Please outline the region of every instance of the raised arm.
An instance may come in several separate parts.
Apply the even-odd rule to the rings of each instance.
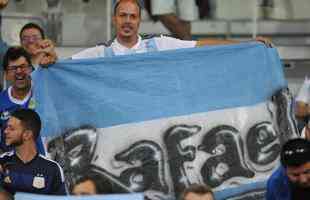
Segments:
[[[218,45],[233,44],[240,43],[243,41],[234,40],[218,39],[201,39],[203,40],[198,40],[196,45],[197,47],[201,46],[210,45]],[[252,40],[252,41],[256,41],[264,43],[266,46],[271,47],[272,45],[271,41],[269,39],[262,37],[258,37],[254,39],[256,40]],[[248,42],[247,40],[246,42]]]

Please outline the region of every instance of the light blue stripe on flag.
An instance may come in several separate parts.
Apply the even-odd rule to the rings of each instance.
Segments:
[[[142,200],[144,199],[144,195],[142,193],[128,194],[115,194],[111,195],[107,194],[103,195],[83,196],[65,196],[45,195],[31,194],[23,193],[17,193],[14,199],[17,200]]]
[[[90,124],[102,128],[121,124],[210,111],[220,109],[251,105],[265,101],[277,90],[287,85],[283,72],[279,57],[275,49],[265,47],[263,44],[253,43],[244,43],[236,45],[218,46],[149,53],[98,59],[70,60],[61,61],[47,69],[40,69],[33,73],[33,79],[35,83],[35,95],[37,103],[37,110],[43,118],[44,136],[59,134],[65,128],[75,127],[84,124]]]

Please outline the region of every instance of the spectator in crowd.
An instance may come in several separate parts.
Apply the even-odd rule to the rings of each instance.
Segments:
[[[13,196],[5,190],[0,186],[0,200],[13,200]]]
[[[12,76],[12,86],[0,93],[0,127],[1,133],[0,150],[5,151],[11,150],[11,147],[5,144],[3,131],[4,131],[6,123],[9,118],[11,113],[20,108],[27,108],[34,109],[35,103],[34,99],[32,95],[32,84],[30,75],[32,71],[32,67],[30,55],[21,47],[10,47],[5,55],[4,60],[4,73],[8,76]],[[44,147],[40,136],[37,139],[37,146],[38,150],[41,154],[45,154]]]
[[[167,29],[178,38],[185,40],[191,40],[191,26],[190,22],[198,19],[198,8],[196,4],[195,0],[151,0],[151,15],[153,15],[160,20]]]
[[[213,192],[211,188],[205,185],[194,184],[185,189],[181,195],[180,199],[183,200],[215,200]]]
[[[156,21],[160,20],[167,29],[176,37],[180,39],[187,40],[191,40],[191,26],[190,22],[198,19],[198,12],[199,14],[199,18],[210,17],[210,4],[209,0],[170,0],[166,1],[162,0],[144,0],[144,7],[148,12],[152,20]]]
[[[187,41],[164,36],[160,37],[155,37],[150,39],[142,40],[140,36],[138,35],[138,31],[141,19],[141,6],[137,0],[118,0],[114,6],[114,11],[113,22],[115,26],[116,30],[116,38],[109,47],[102,45],[87,49],[72,56],[73,59],[82,58],[109,57],[117,55],[121,55],[148,52],[153,51],[172,50],[170,49],[188,48],[198,46],[224,44],[239,43],[235,41],[224,40],[208,39],[200,41]],[[266,41],[262,38],[257,38],[260,40]]]
[[[274,172],[268,180],[267,187],[266,200],[304,200],[309,199],[310,193],[310,141],[302,138],[296,138],[298,139],[293,139],[284,144],[282,148],[280,157],[281,159],[281,167]]]
[[[57,56],[55,51],[53,42],[50,40],[45,38],[44,30],[38,25],[34,23],[29,23],[25,25],[24,25],[21,30],[19,35],[20,37],[21,46],[25,48],[27,52],[31,55],[31,59],[32,63],[35,68],[39,65],[45,66],[53,63],[57,60]]]
[[[0,14],[0,91],[2,90],[3,86],[2,87],[3,79],[3,74],[2,63],[3,57],[8,48],[8,45],[3,41],[1,36],[2,30],[1,31],[2,23],[2,17]],[[7,3],[8,5],[8,0],[0,0],[0,10],[1,10],[6,7]]]
[[[302,132],[306,136],[305,132],[306,133],[310,134],[309,132],[310,128],[310,86],[310,79],[307,77],[306,77],[304,82],[301,87],[297,95],[296,100],[296,116],[303,121],[304,121],[303,125],[305,125],[305,126]],[[310,136],[309,134],[308,137]]]
[[[41,128],[41,121],[39,115],[34,111],[30,109],[19,109],[12,113],[8,121],[5,131],[5,141],[7,145],[11,145],[14,147],[14,151],[4,153],[0,158],[0,182],[4,189],[14,195],[17,192],[22,192],[57,195],[66,195],[66,190],[64,182],[64,177],[62,169],[59,164],[54,161],[48,159],[38,153],[35,142],[37,137],[39,137]]]
[[[86,175],[77,180],[73,187],[72,186],[71,193],[74,195],[87,195],[104,194],[108,194],[113,193],[111,183],[106,180],[104,180],[99,176],[91,172],[85,172]]]
[[[43,29],[38,25],[34,23],[29,23],[25,25],[24,25],[21,30],[19,36],[20,36],[21,46],[30,54],[31,58],[32,66],[36,69],[39,65],[43,67],[47,67],[47,66],[56,62],[57,58],[57,56],[53,42],[50,40],[45,38],[45,35]],[[5,77],[7,88],[11,83],[13,78],[12,78],[11,74],[6,74],[5,72]]]

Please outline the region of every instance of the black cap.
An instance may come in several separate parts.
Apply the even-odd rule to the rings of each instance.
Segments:
[[[299,138],[295,139],[293,139],[286,142],[283,146],[281,152],[281,163],[284,167],[293,166],[299,166],[304,164],[308,162],[310,162],[310,141],[305,139]]]

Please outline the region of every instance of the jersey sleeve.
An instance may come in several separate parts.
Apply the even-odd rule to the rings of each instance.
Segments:
[[[185,48],[191,48],[196,47],[197,41],[189,40],[181,40],[176,38],[164,36],[159,37],[155,38],[155,40],[158,50],[171,50]]]
[[[67,195],[68,193],[66,188],[64,176],[63,171],[59,164],[55,164],[55,174],[52,185],[51,194],[54,195]]]
[[[78,59],[95,58],[104,57],[105,46],[103,45],[99,45],[101,46],[98,46],[86,49],[71,56],[72,59]]]

